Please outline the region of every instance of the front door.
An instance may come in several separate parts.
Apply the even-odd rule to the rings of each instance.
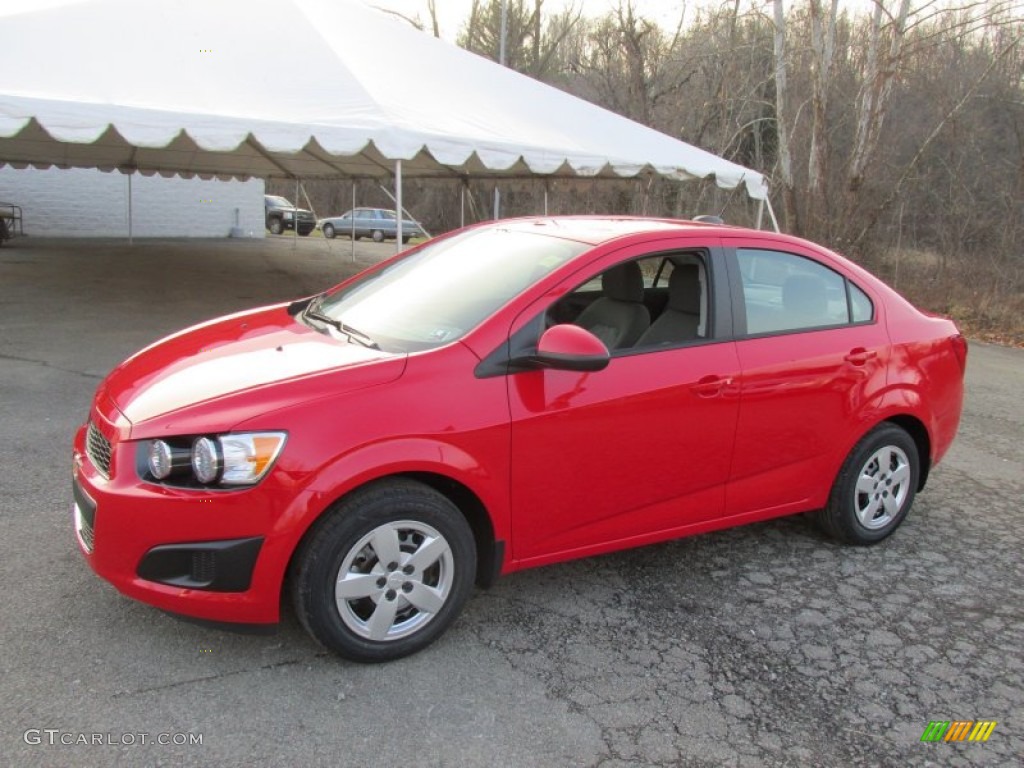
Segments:
[[[658,534],[722,515],[738,410],[737,381],[739,368],[734,342],[716,338],[727,335],[709,319],[716,316],[711,286],[718,278],[724,283],[707,251],[681,250],[641,258],[645,299],[663,293],[673,264],[698,265],[687,272],[700,279],[700,334],[673,340],[670,332],[647,333],[627,348],[614,350],[608,368],[591,374],[553,369],[510,374],[508,381],[511,418],[511,489],[514,560],[531,564],[614,549],[660,538]],[[577,304],[580,293],[594,293],[595,279],[627,255],[602,260],[573,282],[574,290],[556,305],[533,307],[524,314],[528,321],[539,313],[564,319],[564,306]],[[666,301],[663,294],[652,303],[660,308]]]

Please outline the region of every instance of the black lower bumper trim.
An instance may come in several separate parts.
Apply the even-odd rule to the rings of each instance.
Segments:
[[[206,628],[213,629],[239,634],[265,636],[277,634],[280,625],[276,623],[263,624],[226,622],[199,618],[164,610],[165,614],[177,620]]]
[[[137,573],[140,578],[167,585],[198,590],[229,592],[242,592],[249,589],[255,564],[263,542],[262,536],[242,539],[173,544],[154,547],[145,554],[138,566]]]

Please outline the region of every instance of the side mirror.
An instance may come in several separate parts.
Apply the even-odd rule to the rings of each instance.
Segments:
[[[578,326],[570,324],[559,324],[547,329],[542,335],[538,343],[537,351],[529,360],[531,367],[550,368],[560,370],[583,371],[598,371],[607,367],[610,357],[607,347],[593,334]]]

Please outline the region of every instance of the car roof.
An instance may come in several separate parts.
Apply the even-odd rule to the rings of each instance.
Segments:
[[[738,232],[747,230],[715,224],[682,220],[619,216],[548,216],[519,218],[490,223],[488,227],[541,234],[573,240],[592,245],[596,245],[625,236],[644,233],[698,231],[707,232],[711,230],[719,231],[724,229]]]

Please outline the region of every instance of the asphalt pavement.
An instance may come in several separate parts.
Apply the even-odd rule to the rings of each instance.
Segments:
[[[898,533],[877,547],[837,546],[801,516],[516,574],[475,595],[451,631],[427,651],[392,664],[362,667],[328,655],[303,633],[290,612],[274,637],[243,636],[188,625],[121,596],[91,572],[78,553],[70,523],[70,441],[102,376],[131,352],[190,323],[251,306],[308,295],[393,252],[394,244],[359,243],[354,262],[348,242],[283,238],[259,240],[123,242],[17,239],[0,253],[0,765],[349,766],[1020,766],[1024,749],[1024,351],[974,343],[969,354],[967,402],[959,438]],[[996,721],[987,743],[920,741],[929,721]]]

